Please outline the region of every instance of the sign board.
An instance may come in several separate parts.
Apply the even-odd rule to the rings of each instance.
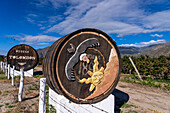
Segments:
[[[17,45],[10,49],[7,55],[7,63],[10,64],[11,68],[14,66],[15,66],[15,69],[19,71],[21,68],[25,70],[23,71],[25,71],[29,70],[33,68],[37,65],[38,61],[38,55],[35,49],[34,49],[30,46],[23,44],[19,45]]]
[[[117,84],[119,79],[121,65],[120,67],[120,54],[115,42],[112,39],[112,38],[105,33],[99,30],[95,29],[82,29],[77,31],[76,31],[67,35],[54,43],[49,49],[47,53],[45,63],[43,67],[46,78],[47,76],[47,81],[53,90],[59,92],[67,98],[72,101],[76,103],[95,103],[100,101],[107,97],[113,91]]]

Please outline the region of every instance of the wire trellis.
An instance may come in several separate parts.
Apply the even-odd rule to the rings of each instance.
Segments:
[[[57,104],[61,107],[64,108],[65,111],[60,110],[62,109],[56,109],[63,113],[66,111],[70,113],[79,113],[65,104],[61,102],[56,97],[55,99],[49,95],[48,98],[52,100],[53,102]],[[107,111],[96,106],[91,104],[87,104],[94,108],[104,113],[110,113],[108,112]],[[24,83],[24,85],[28,85],[37,83],[38,81],[31,82],[26,79],[23,80],[27,83]],[[77,107],[80,107],[86,111],[87,113],[91,113],[93,112],[87,109],[88,108],[83,107],[81,105]],[[33,92],[31,92],[35,95],[39,95],[39,99],[43,100],[41,101],[46,101],[44,99],[40,98],[42,96],[40,96],[38,92],[38,94]],[[25,104],[28,108],[30,106],[29,103],[25,103]],[[36,101],[30,100],[32,104],[33,103]],[[44,91],[39,88],[39,91],[44,92]],[[15,87],[15,90],[18,90],[18,87]],[[19,75],[21,73],[17,72],[15,72]],[[41,81],[42,82],[45,84],[47,84],[45,82]],[[26,73],[32,75],[30,73],[26,72]],[[48,92],[47,90],[46,92]],[[47,93],[46,94],[47,96]]]

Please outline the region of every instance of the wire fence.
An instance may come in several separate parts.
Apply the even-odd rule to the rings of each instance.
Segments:
[[[62,113],[64,113],[66,111],[69,113],[78,113],[78,112],[74,110],[74,109],[69,106],[67,106],[67,105],[56,98],[52,97],[49,95],[47,95],[47,93],[50,91],[46,90],[46,94],[47,98],[50,99],[56,104],[63,108],[64,109],[62,112],[62,109],[56,109],[58,110]],[[87,104],[90,106],[95,109],[96,109],[102,113],[109,113],[109,112],[94,105],[90,104]],[[45,101],[47,102],[49,101],[42,99],[44,98],[40,98],[42,96],[40,95],[39,94],[40,90],[41,92],[45,92],[39,88],[39,89],[38,93],[36,93],[32,91],[31,93],[34,95],[36,96],[34,97],[38,97],[37,95],[39,95],[39,100],[40,99],[45,102]],[[26,79],[24,79],[24,82],[27,82],[23,84],[26,85],[31,85],[39,83],[39,82],[38,80],[34,81],[31,82]],[[93,113],[93,112],[86,108],[80,105],[77,107],[79,107],[85,110],[86,112],[87,113]],[[24,98],[26,99],[23,99],[23,101],[29,100],[31,103],[35,103],[35,100],[30,99],[32,98],[28,99]],[[28,107],[30,107],[30,104],[28,103],[23,103]],[[15,86],[15,90],[20,90],[18,89],[20,88]],[[15,72],[19,75],[21,74],[19,72]],[[23,92],[26,90],[24,86]],[[48,103],[47,106],[49,106]],[[30,74],[29,72],[28,74]],[[48,107],[47,108],[48,110]]]
[[[78,112],[74,110],[74,109],[69,106],[67,106],[67,105],[56,98],[50,96],[50,95],[46,96],[54,102],[54,103],[58,105],[64,109],[64,110],[63,112],[60,108],[56,109],[58,110],[62,113],[64,113],[66,111],[69,113],[78,113]],[[94,108],[95,109],[96,109],[102,113],[110,113],[108,112],[107,111],[96,106],[91,104],[87,104],[90,106]],[[93,113],[93,112],[84,107],[83,108],[80,104],[78,107],[80,107],[86,111],[86,113]],[[44,99],[43,98],[38,98],[42,100],[40,101],[44,101]],[[45,92],[43,90],[39,89],[41,92]],[[44,84],[46,83],[42,81]],[[50,91],[45,91],[48,92]]]

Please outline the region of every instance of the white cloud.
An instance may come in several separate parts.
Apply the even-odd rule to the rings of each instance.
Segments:
[[[166,43],[168,41],[164,40],[158,40],[154,41],[156,40],[152,40],[148,42],[143,42],[132,44],[123,44],[118,46],[121,47],[133,47],[131,46],[136,47],[143,47],[151,45],[158,44]]]
[[[61,5],[61,4],[67,2],[67,0],[37,0],[36,2],[32,2],[32,4],[34,4],[39,7],[50,6],[51,6],[56,9],[57,9],[62,6]]]
[[[146,33],[157,32],[166,31],[170,31],[170,10],[163,11],[152,13],[145,12],[145,9],[141,9],[140,6],[141,6],[140,1],[132,0],[96,0],[92,2],[91,0],[86,0],[82,1],[76,0],[71,0],[70,3],[71,4],[67,9],[63,16],[63,18],[61,22],[57,23],[48,29],[46,32],[57,32],[63,34],[67,34],[75,30],[82,28],[97,28],[102,30],[110,34],[118,34],[119,38],[125,35],[133,34]]]
[[[46,28],[44,27],[40,27],[41,30]]]
[[[53,24],[57,22],[58,21],[60,21],[64,18],[60,15],[56,16],[52,16],[48,17],[48,20],[49,24]]]
[[[117,34],[118,37],[122,37],[126,35],[145,33],[149,33],[166,31],[170,31],[170,10],[167,8],[162,9],[157,7],[160,4],[165,4],[165,7],[169,6],[168,0],[152,0],[148,1],[140,0],[68,0],[37,0],[34,4],[39,8],[45,9],[45,13],[50,10],[51,14],[36,14],[36,13],[28,15],[27,20],[32,23],[36,23],[40,29],[45,31],[46,33],[51,32],[56,32],[64,35],[74,31],[81,28],[95,28],[100,29],[107,33],[112,34]],[[36,17],[40,17],[38,21]],[[157,8],[156,10],[152,8],[154,7]],[[43,13],[44,9],[43,11],[40,13]]]
[[[115,33],[120,34],[126,34],[139,33],[143,31],[143,29],[139,26],[131,24],[124,22],[123,23],[124,19],[130,22],[132,20],[136,17],[140,18],[143,12],[136,9],[136,7],[132,7],[134,8],[130,7],[135,4],[131,1],[127,0],[124,0],[120,2],[119,0],[109,0],[99,1],[96,3],[94,2],[92,3],[87,0],[88,1],[78,2],[78,5],[70,7],[65,14],[67,14],[67,15],[63,21],[55,25],[46,31],[49,32],[54,32],[58,31],[64,34],[71,32],[74,30],[81,28],[87,27],[96,28],[106,31],[106,32],[111,34]],[[131,18],[131,20],[129,19],[127,18]],[[128,11],[127,9],[128,7]]]
[[[166,10],[166,11],[157,12],[148,16],[147,16],[143,19],[145,23],[144,27],[145,26],[147,28],[152,29],[163,30],[167,31],[168,30],[169,32],[170,28],[170,10]]]
[[[153,34],[149,36],[156,37],[163,37],[162,33],[161,35],[157,34]]]
[[[48,45],[50,43],[39,43],[36,45]]]
[[[39,15],[33,14],[28,14],[28,16],[33,17],[37,17]]]
[[[36,21],[32,19],[33,18],[27,17],[26,16],[27,21],[31,23],[34,23]]]
[[[19,41],[22,43],[36,45],[48,45],[49,43],[47,42],[52,42],[57,40],[60,38],[46,35],[39,35],[35,36],[29,35],[7,35],[7,37],[9,37]]]

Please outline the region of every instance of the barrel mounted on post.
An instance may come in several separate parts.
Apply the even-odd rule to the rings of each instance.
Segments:
[[[100,101],[109,96],[116,86],[119,80],[121,67],[120,62],[120,54],[115,42],[114,42],[110,36],[100,30],[87,28],[85,29],[81,29],[67,35],[61,38],[54,43],[49,49],[47,53],[43,62],[43,72],[47,79],[47,83],[50,87],[52,89],[59,94],[63,95],[70,100],[75,103],[90,104],[96,103]]]
[[[18,45],[17,45],[10,49],[7,55],[7,62],[9,66],[10,66],[8,70],[9,70],[8,74],[9,72],[10,74],[10,67],[13,68],[13,72],[12,75],[13,81],[14,79],[14,69],[19,71],[20,71],[21,75],[20,79],[20,83],[18,96],[18,100],[21,101],[22,101],[22,96],[24,84],[24,71],[26,71],[32,69],[37,65],[38,61],[39,58],[37,53],[35,49],[34,49],[30,46],[24,44]],[[14,85],[14,81],[13,82],[12,80],[12,85]]]

